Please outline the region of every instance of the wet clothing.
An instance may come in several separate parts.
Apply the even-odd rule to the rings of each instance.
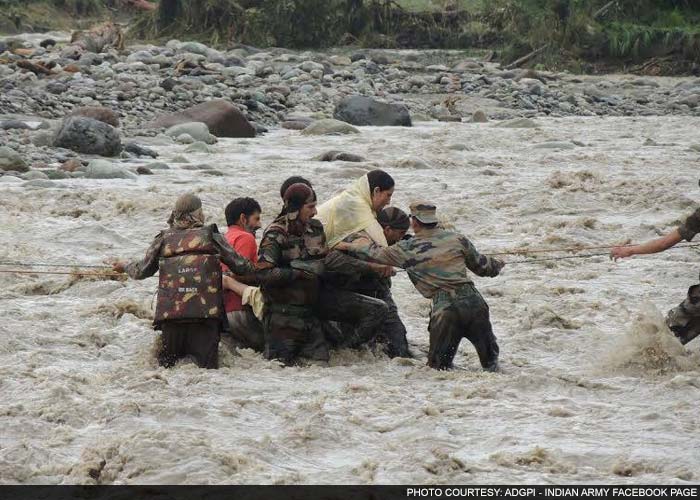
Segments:
[[[688,343],[696,337],[700,335],[700,284],[689,287],[686,298],[676,307],[670,310],[667,315],[666,320],[667,325],[680,341],[684,344]],[[679,233],[684,240],[691,241],[700,231],[700,207],[684,221],[678,228]]]
[[[386,342],[386,354],[390,357],[410,357],[408,346],[406,329],[398,313],[398,309],[391,294],[391,279],[382,277],[373,272],[362,275],[355,275],[346,281],[344,288],[383,301],[387,307],[386,315],[377,335],[377,340]],[[351,243],[361,241],[373,247],[375,251],[381,249],[369,236],[366,232],[360,231],[345,238],[344,242]],[[367,259],[367,255],[350,252],[351,256],[361,259]]]
[[[351,322],[356,325],[362,338],[372,335],[386,307],[381,301],[338,290],[322,282],[324,275],[363,273],[370,269],[370,265],[339,252],[328,250],[322,224],[314,218],[305,226],[296,219],[296,214],[281,215],[266,230],[260,245],[258,266],[265,280],[262,290],[265,300],[265,312],[263,322],[265,333],[265,353],[268,359],[280,359],[288,363],[300,356],[323,360],[329,360],[328,344],[323,332],[327,330],[318,319]],[[348,339],[348,343],[354,343],[354,339]]]
[[[177,358],[190,354],[195,356],[199,365],[203,367],[216,367],[218,356],[210,353],[211,345],[218,345],[221,327],[224,320],[223,299],[221,277],[221,262],[225,264],[237,274],[250,275],[254,273],[254,266],[235,252],[218,232],[216,226],[195,226],[185,229],[168,229],[156,235],[143,260],[128,264],[125,270],[132,279],[144,279],[153,275],[160,270],[160,278],[154,327],[164,331],[163,338],[165,357],[159,357],[159,361],[165,366],[171,366]],[[200,337],[208,335],[208,340],[204,341]],[[182,339],[190,334],[192,339]]]
[[[230,334],[238,346],[245,348],[250,348],[258,352],[263,352],[265,343],[263,329],[261,321],[255,315],[251,307],[247,306],[242,306],[241,310],[235,311],[227,312],[228,325]]]
[[[254,235],[238,226],[229,226],[224,238],[235,251],[241,256],[247,259],[253,264],[257,263],[257,245]],[[224,306],[227,313],[234,311],[241,311],[243,308],[241,297],[233,291],[228,290],[224,292]],[[228,267],[224,266],[224,272],[228,271]]]
[[[496,369],[499,349],[490,322],[488,306],[473,284],[469,272],[482,276],[497,276],[502,266],[497,260],[481,255],[467,238],[460,234],[438,228],[425,228],[410,239],[405,239],[388,248],[366,246],[360,251],[377,262],[405,269],[417,290],[425,297],[432,299],[430,323],[430,343],[429,366],[440,369],[450,368],[461,338],[468,338],[476,348],[483,368]]]
[[[451,294],[444,292],[438,292],[434,299],[428,328],[430,336],[430,343],[428,359],[428,366],[438,369],[447,369],[452,368],[452,363],[462,338],[468,339],[476,349],[482,367],[489,370],[497,368],[499,349],[490,321],[489,307],[471,282]]]
[[[220,338],[220,322],[216,318],[200,321],[167,321],[162,324],[162,330],[161,334],[162,346],[158,356],[159,365],[166,367],[172,367],[180,359],[188,356],[192,356],[200,368],[218,369],[218,349]]]

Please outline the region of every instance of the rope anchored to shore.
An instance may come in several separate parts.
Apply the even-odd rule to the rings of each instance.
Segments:
[[[36,263],[9,261],[0,261],[0,266],[11,266],[15,269],[0,269],[0,273],[13,274],[38,274],[107,277],[124,277],[126,273],[118,273],[111,270],[112,266],[102,265],[85,265],[50,263]],[[578,252],[588,250],[610,250],[617,247],[625,247],[636,246],[632,244],[619,245],[579,246],[560,248],[517,249],[498,252],[486,253],[487,257],[513,255],[521,256],[531,254],[570,252]],[[506,265],[532,263],[609,256],[610,252],[596,252],[583,254],[507,261]],[[700,243],[687,243],[674,246],[666,250],[700,247]],[[31,270],[27,268],[72,268],[70,271],[59,270],[53,271]],[[81,271],[81,269],[95,269],[95,271]],[[16,269],[17,268],[26,268],[28,269]],[[100,269],[105,270],[100,273]]]

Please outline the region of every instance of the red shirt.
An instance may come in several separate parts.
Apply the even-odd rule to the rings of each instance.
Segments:
[[[225,234],[225,238],[230,245],[243,257],[255,264],[258,260],[257,253],[257,246],[255,238],[252,234],[244,230],[238,226],[229,226],[227,233]],[[242,306],[241,297],[232,291],[225,291],[224,296],[224,303],[226,312],[238,311],[242,310]],[[222,264],[223,271],[228,271],[228,267]]]

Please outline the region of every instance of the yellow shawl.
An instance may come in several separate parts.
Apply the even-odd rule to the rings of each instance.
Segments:
[[[372,207],[370,187],[367,174],[356,181],[347,189],[318,207],[318,218],[323,224],[329,247],[332,248],[351,234],[364,230],[376,244],[384,247],[388,245],[381,226],[376,219],[376,214]]]

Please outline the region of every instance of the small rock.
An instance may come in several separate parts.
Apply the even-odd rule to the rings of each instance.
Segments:
[[[282,128],[292,130],[303,130],[309,126],[311,122],[293,121],[285,121],[280,124]]]
[[[348,123],[333,119],[322,119],[314,122],[303,130],[300,134],[305,135],[333,135],[356,134],[360,133],[360,131]]]
[[[51,169],[53,170],[45,170],[44,172],[49,180],[60,180],[70,178],[70,176],[68,173],[61,170],[55,170]]]
[[[137,176],[123,167],[116,165],[108,161],[98,159],[90,161],[85,172],[85,177],[92,179],[136,179]]]
[[[60,82],[53,81],[48,83],[46,87],[46,91],[52,94],[59,95],[64,94],[68,92],[68,86]]]
[[[329,57],[329,61],[333,64],[337,66],[347,66],[353,63],[352,62],[352,61],[349,57],[345,56],[334,55],[334,56]]]
[[[188,134],[182,134],[178,136],[175,139],[177,143],[185,145],[194,143],[195,141],[193,137]]]
[[[471,122],[474,123],[484,123],[488,122],[488,119],[485,113],[481,110],[476,110],[473,114],[471,118]]]
[[[188,135],[194,140],[190,142],[199,141],[209,144],[213,144],[217,142],[216,137],[210,133],[206,124],[201,122],[191,122],[189,123],[184,123],[170,127],[165,133],[168,136],[175,138],[180,142],[179,138],[183,135]]]
[[[540,126],[535,122],[528,118],[518,118],[499,123],[496,127],[505,128],[537,128]]]
[[[44,173],[40,171],[36,170],[30,170],[22,175],[21,178],[25,180],[27,180],[48,179],[48,176]]]
[[[408,159],[404,159],[397,162],[397,167],[402,168],[408,168],[412,169],[425,170],[434,168],[424,160],[419,158],[410,158]]]
[[[153,172],[148,168],[144,166],[139,166],[138,168],[137,166],[136,173],[139,175],[153,175]]]
[[[84,106],[73,111],[69,116],[80,116],[90,118],[107,124],[118,129],[120,123],[118,115],[112,110],[106,107],[92,106]]]
[[[158,158],[158,153],[152,149],[130,142],[125,144],[124,151],[130,153],[139,157],[145,157]]]
[[[0,170],[5,171],[10,171],[25,172],[29,171],[29,167],[19,153],[7,147],[3,146],[0,149]]]
[[[173,90],[177,84],[177,81],[171,78],[167,78],[160,82],[160,87],[169,92]]]
[[[0,122],[0,129],[6,130],[15,129],[32,129],[29,125],[21,121],[15,120],[9,120]]]
[[[312,159],[318,161],[324,161],[328,162],[335,161],[358,162],[362,162],[366,160],[362,157],[351,153],[347,153],[339,151],[328,151]]]

